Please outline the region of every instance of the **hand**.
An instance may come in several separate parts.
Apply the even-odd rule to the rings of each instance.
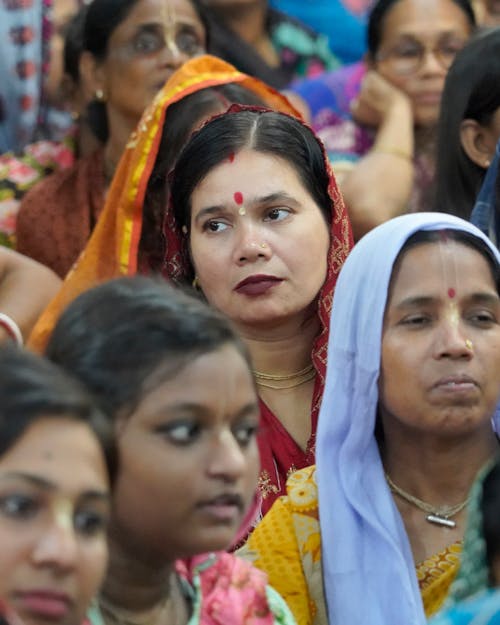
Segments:
[[[362,82],[360,91],[358,95],[351,103],[351,112],[354,120],[361,124],[371,126],[378,128],[388,115],[391,115],[396,108],[398,103],[411,109],[409,99],[407,95],[399,89],[391,84],[376,71],[370,69],[365,76]]]

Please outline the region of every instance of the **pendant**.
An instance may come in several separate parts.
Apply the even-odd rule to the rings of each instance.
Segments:
[[[438,514],[430,514],[425,518],[428,522],[443,526],[450,528],[456,528],[456,522],[447,518],[443,517]]]

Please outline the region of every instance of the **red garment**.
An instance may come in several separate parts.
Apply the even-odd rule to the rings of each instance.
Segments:
[[[88,156],[78,160],[74,166],[69,169],[52,174],[37,184],[24,198],[20,206],[16,230],[17,241],[16,250],[49,267],[61,277],[64,278],[86,245],[97,219],[103,208],[105,199],[105,186],[103,153],[101,149]]]

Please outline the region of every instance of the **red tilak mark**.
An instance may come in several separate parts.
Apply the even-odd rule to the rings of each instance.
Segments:
[[[234,200],[237,205],[242,205],[243,203],[243,196],[241,192],[235,192],[233,198],[234,196]]]
[[[235,154],[234,153],[230,153],[230,154],[228,159],[230,163],[233,163],[235,158]]]
[[[449,288],[448,291],[448,297],[452,299],[455,297],[456,293],[455,289],[453,288]]]

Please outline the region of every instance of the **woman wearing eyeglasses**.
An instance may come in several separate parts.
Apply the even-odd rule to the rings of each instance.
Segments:
[[[427,194],[434,174],[433,150],[434,132],[438,117],[441,96],[447,71],[458,51],[465,45],[475,26],[474,13],[468,0],[378,0],[370,13],[368,27],[368,51],[364,64],[341,69],[335,80],[333,74],[298,87],[297,91],[311,107],[314,129],[324,141],[342,189],[351,220],[355,237],[359,238],[373,227],[399,214],[428,208]]]

